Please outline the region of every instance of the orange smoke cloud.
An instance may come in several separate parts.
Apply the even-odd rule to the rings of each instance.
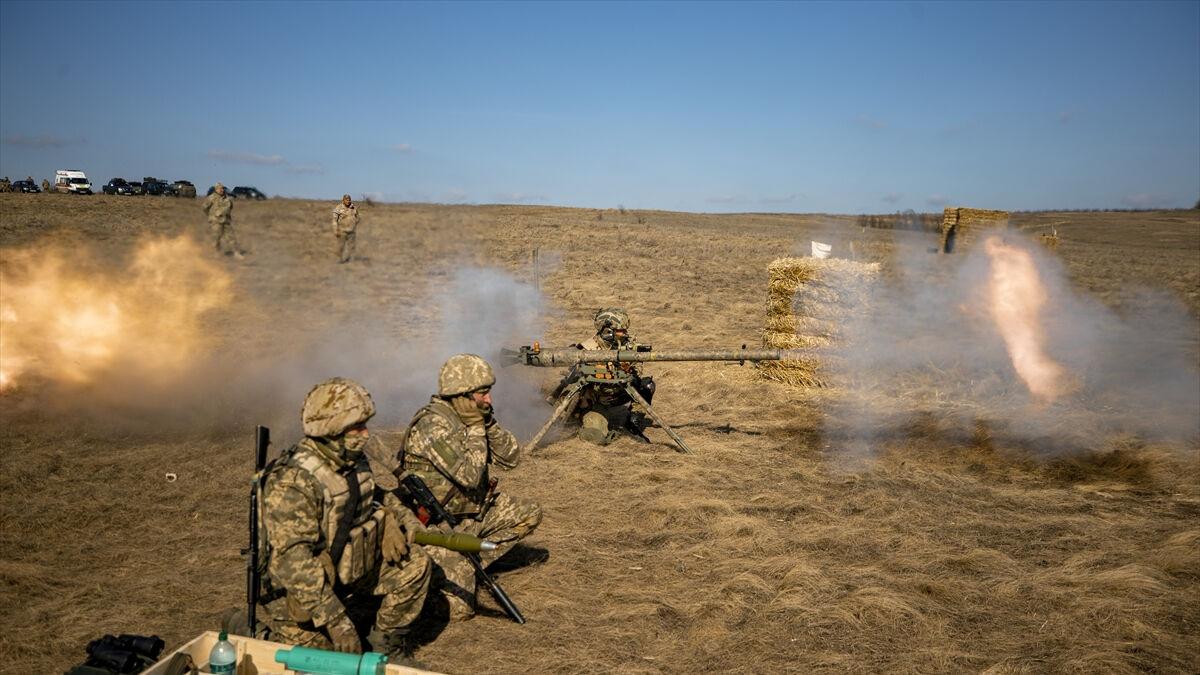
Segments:
[[[1030,252],[1005,243],[1000,237],[992,236],[985,241],[984,247],[991,263],[987,294],[990,314],[1003,339],[1015,370],[1033,395],[1044,402],[1051,402],[1071,388],[1065,369],[1045,353],[1045,338],[1041,322],[1041,311],[1049,297]]]
[[[102,270],[91,263],[86,251],[55,249],[6,252],[8,263],[0,279],[0,390],[16,387],[22,378],[33,375],[64,384],[92,384],[116,368],[135,368],[138,375],[161,383],[180,374],[208,342],[200,323],[203,313],[229,304],[230,276],[188,237],[142,240],[124,270]]]

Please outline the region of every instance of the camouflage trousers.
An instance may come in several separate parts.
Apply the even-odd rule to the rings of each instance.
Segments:
[[[542,510],[536,502],[498,494],[492,506],[485,513],[482,519],[465,519],[453,530],[471,534],[498,544],[495,550],[479,554],[484,567],[506,554],[519,541],[533,532],[541,522]],[[443,594],[449,604],[451,620],[465,619],[473,615],[476,595],[476,574],[473,566],[464,555],[438,547],[427,547],[427,552],[434,563],[433,586]]]
[[[417,619],[423,607],[432,575],[430,560],[421,546],[410,545],[410,552],[401,566],[383,562],[371,573],[352,585],[338,587],[334,590],[351,616],[355,615],[353,604],[366,600],[366,596],[382,596],[382,601],[375,616],[374,627],[384,634],[407,626]],[[270,629],[272,640],[288,644],[332,650],[333,644],[327,633],[289,606],[289,599],[285,595],[272,601],[260,611]]]
[[[210,221],[209,226],[213,238],[216,251],[225,255],[240,254],[241,250],[238,245],[232,222]]]
[[[356,231],[337,233],[339,263],[345,263],[350,261],[354,254],[356,246]]]

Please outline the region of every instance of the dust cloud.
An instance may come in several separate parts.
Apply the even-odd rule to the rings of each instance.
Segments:
[[[873,288],[869,307],[846,325],[846,345],[838,356],[834,381],[852,395],[835,414],[853,454],[872,455],[900,429],[907,433],[1002,437],[1042,455],[1100,449],[1110,438],[1129,435],[1145,441],[1194,442],[1200,437],[1200,377],[1194,351],[1198,342],[1193,320],[1182,302],[1164,291],[1134,290],[1120,313],[1073,287],[1061,261],[1021,233],[1008,230],[1002,238],[983,242],[963,255],[931,255],[916,248],[898,250],[895,276]],[[1025,274],[1018,284],[1004,274]]]
[[[499,379],[493,391],[498,418],[520,436],[530,436],[545,412],[536,377],[522,369],[500,369],[497,357],[501,347],[516,345],[544,331],[544,301],[534,286],[503,270],[464,266],[436,284],[418,302],[388,307],[367,297],[319,329],[300,319],[291,320],[240,295],[224,267],[204,255],[192,239],[149,239],[139,244],[128,260],[99,263],[83,246],[74,250],[34,249],[17,253],[5,266],[2,309],[4,390],[0,402],[13,411],[61,424],[66,420],[97,432],[145,435],[247,433],[258,423],[270,426],[276,439],[292,439],[300,433],[299,411],[304,395],[317,382],[336,375],[357,379],[372,392],[377,408],[376,428],[404,426],[436,390],[439,366],[451,355],[463,352],[479,353],[492,363]]]

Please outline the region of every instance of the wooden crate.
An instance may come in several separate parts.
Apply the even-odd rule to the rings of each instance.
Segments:
[[[287,669],[273,659],[278,649],[290,649],[291,645],[233,635],[227,637],[237,650],[237,665],[236,675],[296,675],[297,671]],[[165,656],[158,663],[143,672],[143,675],[164,675],[167,664],[176,653],[185,653],[190,654],[195,664],[201,668],[201,673],[209,673],[205,669],[211,649],[218,639],[218,633],[214,631],[207,631]],[[426,674],[435,672],[391,664],[387,664],[385,672],[388,675],[407,675]]]

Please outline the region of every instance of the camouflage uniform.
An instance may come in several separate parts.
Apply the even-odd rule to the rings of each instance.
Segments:
[[[51,189],[50,183],[47,179],[43,179],[41,183],[41,188],[44,193],[49,193]]]
[[[496,492],[496,480],[489,477],[489,464],[510,470],[519,463],[520,447],[514,435],[499,425],[488,409],[479,419],[466,421],[455,408],[454,399],[491,386],[495,380],[490,367],[482,358],[474,355],[458,355],[450,359],[442,369],[439,379],[439,394],[415,415],[406,432],[399,455],[400,471],[419,475],[438,499],[460,522],[455,531],[468,533],[497,543],[497,549],[479,554],[484,566],[500,558],[519,541],[534,531],[541,521],[542,510],[535,502]],[[427,552],[436,565],[435,579],[449,603],[451,619],[467,618],[474,613],[476,582],[475,569],[463,555],[444,549],[432,548]],[[450,531],[443,523],[439,528]]]
[[[635,404],[622,385],[588,384],[581,394],[579,402],[572,413],[572,418],[582,425],[580,437],[591,442],[603,445],[615,440],[618,434],[624,432],[639,440],[645,440],[644,429],[650,424],[643,412],[635,409]],[[630,322],[628,314],[621,308],[602,308],[594,317],[597,334],[578,345],[581,349],[590,350],[637,349],[638,343],[628,332]],[[650,403],[654,395],[655,384],[650,376],[642,376],[637,363],[621,363],[616,366],[631,375],[634,388]],[[565,381],[572,381],[579,374],[575,369],[566,376]]]
[[[225,187],[220,183],[216,183],[214,192],[206,197],[202,205],[203,210],[207,215],[216,251],[228,255],[242,255],[242,251],[239,249],[231,218],[231,214],[233,206],[233,198],[227,194],[219,194],[218,189]]]
[[[356,244],[356,231],[359,220],[359,215],[356,208],[353,204],[344,203],[349,200],[349,195],[345,195],[342,202],[333,209],[332,227],[338,243],[338,251],[339,263],[346,263],[351,259],[354,253]]]
[[[8,177],[0,178],[0,193],[7,193],[13,191],[11,182]]]
[[[391,493],[384,494],[380,505],[367,456],[349,442],[344,431],[374,415],[374,406],[365,390],[352,381],[336,378],[314,387],[305,403],[303,441],[285,452],[266,470],[262,485],[262,523],[269,552],[263,591],[263,612],[275,641],[324,648],[333,646],[330,636],[336,631],[354,630],[347,615],[347,601],[364,596],[384,596],[375,618],[376,631],[385,638],[399,634],[421,613],[431,575],[430,561],[420,546],[411,545],[402,556],[388,557],[385,546],[390,527],[419,528],[419,524]],[[342,551],[336,562],[331,548],[338,539],[347,509],[352,509]],[[360,494],[355,507],[354,486]],[[372,632],[372,646],[378,640]]]

